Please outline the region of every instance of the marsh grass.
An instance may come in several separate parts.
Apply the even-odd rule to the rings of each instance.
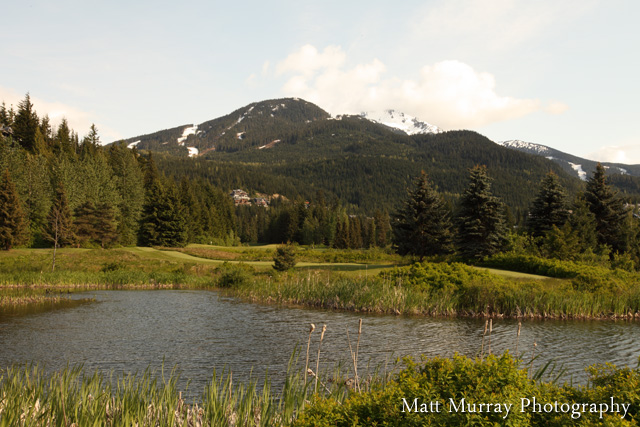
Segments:
[[[599,287],[591,290],[576,289],[570,281],[559,279],[536,280],[508,279],[484,271],[461,265],[454,268],[433,264],[427,267],[437,272],[437,278],[427,277],[406,267],[372,277],[360,276],[347,276],[325,271],[308,271],[269,276],[257,274],[248,283],[228,290],[232,294],[256,302],[309,306],[329,309],[402,315],[458,316],[529,318],[592,318],[596,319],[615,318],[640,318],[640,286],[634,282],[617,282],[616,286]]]
[[[349,389],[339,367],[322,374],[322,389],[315,394],[312,379],[305,383],[304,376],[297,368],[297,353],[290,360],[284,383],[275,394],[268,376],[261,384],[256,380],[235,384],[231,372],[224,370],[220,373],[213,371],[212,377],[200,394],[190,398],[183,397],[183,391],[179,390],[180,374],[175,368],[170,373],[148,369],[142,374],[125,374],[117,378],[97,372],[89,373],[80,366],[68,367],[60,371],[48,373],[37,365],[15,366],[0,371],[0,426],[46,426],[50,425],[105,426],[130,426],[134,425],[155,426],[273,426],[290,425],[313,397],[340,402],[348,397]],[[368,385],[383,384],[385,378],[374,371],[368,380]]]

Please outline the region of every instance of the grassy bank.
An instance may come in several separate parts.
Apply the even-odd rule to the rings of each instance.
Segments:
[[[92,425],[111,426],[149,425],[178,426],[358,426],[384,425],[405,426],[432,425],[436,426],[465,425],[553,426],[580,425],[633,426],[640,420],[640,370],[602,365],[589,367],[590,381],[584,388],[540,380],[528,371],[526,362],[506,355],[472,359],[462,356],[451,358],[434,358],[417,363],[405,358],[403,368],[388,376],[369,377],[355,385],[353,378],[335,377],[322,382],[315,391],[315,377],[288,370],[282,391],[275,393],[267,379],[261,386],[254,381],[244,384],[235,384],[230,375],[214,376],[195,399],[183,398],[183,390],[178,389],[179,373],[146,372],[141,375],[126,375],[116,379],[76,367],[48,374],[36,367],[15,367],[0,371],[0,426]],[[488,402],[495,406],[487,410]]]
[[[308,250],[344,261],[352,258],[366,258],[368,263],[325,263],[301,262],[289,273],[275,273],[271,261],[247,261],[212,259],[222,248],[198,245],[181,251],[147,248],[128,248],[105,250],[65,249],[58,251],[56,271],[51,272],[51,250],[15,250],[0,254],[0,289],[17,288],[47,289],[134,288],[222,288],[232,295],[256,302],[286,304],[365,312],[441,316],[487,316],[541,318],[637,318],[640,312],[640,277],[638,273],[592,265],[503,254],[485,261],[480,267],[453,263],[424,263],[394,268],[385,254],[376,264],[377,251],[334,251],[323,249]],[[254,251],[272,252],[272,248],[231,248],[224,251],[252,256]]]
[[[640,310],[640,286],[634,281],[615,281],[615,286],[609,285],[587,290],[580,283],[564,279],[533,280],[529,279],[508,279],[481,269],[473,268],[462,264],[424,263],[390,270],[374,276],[347,277],[327,272],[304,272],[279,275],[255,275],[239,266],[227,266],[226,280],[219,285],[229,288],[230,293],[252,301],[317,307],[342,310],[413,315],[448,316],[481,316],[543,318],[584,318],[597,319],[638,317]]]

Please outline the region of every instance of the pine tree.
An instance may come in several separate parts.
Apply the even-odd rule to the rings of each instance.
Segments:
[[[574,203],[571,214],[568,220],[572,232],[577,238],[579,243],[578,248],[579,252],[582,253],[589,251],[594,252],[597,250],[598,242],[596,227],[596,220],[594,215],[589,209],[587,203],[582,195],[578,195]]]
[[[375,242],[376,246],[383,248],[387,246],[388,242],[388,235],[390,227],[390,221],[388,213],[384,212],[383,214],[380,210],[376,210],[374,216],[376,237],[375,235]]]
[[[98,220],[95,204],[90,200],[87,201],[74,210],[74,221],[75,233],[80,244],[84,246],[96,242],[98,239],[98,231],[96,227]]]
[[[425,257],[449,253],[453,251],[450,214],[443,200],[429,181],[426,175],[424,171],[414,182],[414,189],[408,192],[408,197],[398,212],[393,215],[392,222],[392,243],[397,252],[401,255],[417,255],[421,260]]]
[[[103,249],[108,247],[117,241],[118,237],[117,228],[117,222],[115,216],[114,208],[107,203],[102,203],[97,205],[96,210],[96,221],[94,226],[96,231],[96,239],[97,241]]]
[[[608,246],[612,249],[612,253],[627,251],[625,233],[625,220],[627,213],[624,207],[624,202],[608,184],[605,175],[605,169],[599,162],[593,175],[588,181],[585,193],[585,199],[590,211],[594,214],[596,221],[596,229],[599,244]]]
[[[348,216],[346,218],[338,221],[335,236],[333,243],[334,248],[339,249],[345,249],[349,248],[350,240],[349,233]]]
[[[349,228],[349,248],[354,249],[361,249],[363,245],[362,232],[362,228],[360,219],[357,215],[349,218],[348,226]]]
[[[2,181],[0,183],[0,249],[9,250],[17,244],[22,243],[26,233],[25,217],[14,185],[10,177],[8,169],[5,169]]]
[[[36,136],[36,131],[39,125],[39,120],[36,113],[33,109],[33,105],[30,99],[30,95],[27,93],[24,99],[18,105],[18,111],[15,117],[13,128],[14,137],[19,142],[21,146],[30,151],[35,152]]]
[[[294,245],[289,243],[285,245],[281,245],[277,247],[273,258],[274,262],[273,268],[278,271],[286,271],[294,267],[296,263],[296,249]]]
[[[566,207],[566,193],[564,189],[560,184],[556,174],[550,171],[541,182],[538,193],[532,204],[527,224],[530,233],[535,237],[541,237],[551,230],[553,226],[561,228],[568,217],[569,213]]]
[[[456,241],[458,250],[464,258],[481,258],[498,252],[503,246],[506,236],[506,228],[504,222],[502,203],[491,193],[491,181],[487,174],[485,166],[476,166],[470,170],[470,177],[469,184],[460,201],[456,222],[457,226],[457,236]]]
[[[136,153],[122,144],[112,144],[108,151],[108,162],[112,169],[116,184],[115,187],[119,194],[119,202],[117,212],[118,239],[120,244],[125,245],[135,245],[137,241],[139,222],[145,193],[143,183],[144,179],[144,175],[136,158]]]
[[[146,190],[145,201],[141,218],[140,235],[140,245],[145,246],[183,247],[187,242],[187,224],[184,209],[180,202],[175,184],[167,179],[163,184],[158,177],[150,177],[150,186]]]

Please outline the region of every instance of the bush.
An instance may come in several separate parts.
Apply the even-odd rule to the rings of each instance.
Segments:
[[[273,258],[274,262],[273,268],[278,271],[285,271],[289,270],[295,266],[296,262],[296,250],[295,245],[289,244],[278,246],[276,250]]]
[[[217,286],[221,288],[230,288],[243,286],[249,283],[253,272],[253,268],[242,263],[232,264],[225,262],[220,267],[215,270],[215,273],[220,275],[217,280]]]

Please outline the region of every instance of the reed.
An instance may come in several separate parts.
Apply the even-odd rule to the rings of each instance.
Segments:
[[[304,376],[305,385],[307,382],[307,378],[309,366],[309,353],[310,349],[311,335],[315,329],[315,325],[312,323],[310,324],[308,340],[306,351],[306,360],[304,373],[305,377]]]
[[[314,392],[318,393],[317,392],[317,388],[319,372],[320,355],[321,347],[327,327],[326,328],[326,324],[324,324],[322,328],[321,335],[318,347],[317,361],[316,366],[316,370],[314,375],[315,379]]]

